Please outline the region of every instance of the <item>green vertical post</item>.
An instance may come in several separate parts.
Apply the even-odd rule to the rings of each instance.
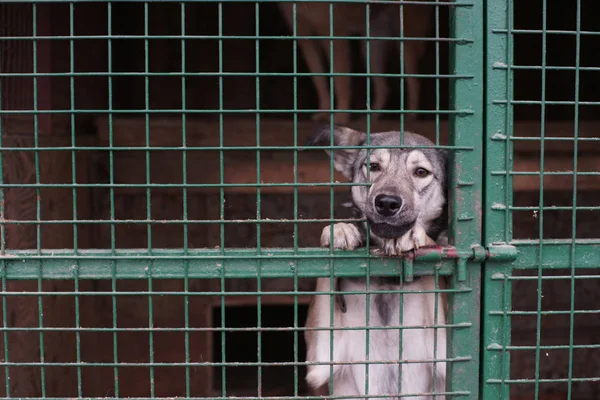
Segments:
[[[497,244],[509,244],[512,239],[512,214],[510,210],[512,203],[512,151],[513,117],[511,101],[513,97],[512,77],[513,53],[513,10],[511,1],[492,2],[488,1],[486,5],[487,36],[486,41],[486,128],[485,161],[486,166],[484,212],[484,245]],[[511,283],[508,279],[513,272],[510,264],[494,262],[485,264],[484,273],[483,309],[482,318],[482,399],[509,399],[510,386],[504,382],[509,378],[510,366],[510,355],[506,348],[510,343],[511,323],[510,317],[507,313],[511,307]]]
[[[482,198],[483,86],[483,2],[458,0],[450,16],[450,32],[451,42],[449,67],[450,73],[459,77],[452,79],[450,86],[450,145],[471,147],[472,150],[451,150],[451,157],[449,182],[450,214],[449,236],[457,248],[468,249],[481,243]],[[468,361],[449,362],[447,370],[448,375],[447,390],[451,392],[460,392],[465,394],[461,399],[478,399],[479,351],[479,326],[481,265],[476,262],[466,262],[466,280],[459,279],[458,274],[453,274],[451,286],[459,291],[453,293],[449,298],[449,321],[462,327],[454,327],[448,331],[448,358],[467,357]]]

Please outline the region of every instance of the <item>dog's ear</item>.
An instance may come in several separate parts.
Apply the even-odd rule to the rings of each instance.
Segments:
[[[365,133],[341,126],[325,126],[315,129],[311,138],[307,141],[307,146],[333,146],[341,148],[333,150],[334,167],[349,179],[352,179],[352,166],[360,149],[346,149],[345,146],[361,146],[367,138]],[[330,150],[325,150],[327,154],[331,156]],[[333,135],[333,144],[331,144],[331,139]]]

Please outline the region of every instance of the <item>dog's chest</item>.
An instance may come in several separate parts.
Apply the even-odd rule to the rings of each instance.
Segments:
[[[365,326],[368,317],[369,321],[369,326],[382,326],[397,325],[399,321],[401,297],[397,292],[401,289],[401,285],[392,283],[376,278],[372,278],[367,290],[366,280],[362,279],[340,279],[339,288],[343,295],[346,302],[346,312],[345,319],[350,319],[359,326]],[[361,294],[344,294],[344,292],[355,292]]]

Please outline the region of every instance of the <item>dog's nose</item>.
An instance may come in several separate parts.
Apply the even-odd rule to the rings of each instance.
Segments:
[[[376,209],[379,214],[388,217],[397,214],[401,208],[402,204],[402,200],[400,197],[387,195],[378,195],[375,199],[375,205]]]

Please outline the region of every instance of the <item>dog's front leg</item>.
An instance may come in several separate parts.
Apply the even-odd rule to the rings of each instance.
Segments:
[[[307,382],[314,391],[321,389],[329,380],[331,373],[330,363],[340,359],[339,353],[344,349],[334,348],[333,360],[331,356],[331,349],[330,345],[332,341],[330,330],[324,329],[311,331],[310,328],[333,328],[341,326],[341,316],[345,311],[345,300],[333,298],[329,295],[323,294],[316,294],[313,298],[309,307],[306,325],[309,329],[304,333],[307,347],[307,362],[312,363],[325,363],[320,365],[308,365],[306,378]],[[360,246],[363,241],[361,233],[356,225],[347,223],[338,223],[333,225],[333,232],[330,226],[324,227],[321,237],[321,246],[326,247],[330,246],[333,233],[333,248],[351,250]],[[316,293],[331,293],[332,289],[337,290],[338,278],[333,278],[333,283],[330,278],[318,278],[316,286]],[[332,327],[331,312],[332,308],[334,312],[333,326]],[[334,337],[339,337],[341,332],[334,332]],[[333,372],[337,371],[340,367],[334,365]]]
[[[335,301],[332,303],[330,295],[320,294],[316,294],[313,298],[309,307],[306,325],[308,329],[305,333],[305,337],[307,349],[307,361],[310,363],[324,363],[316,365],[307,365],[307,371],[306,380],[309,385],[315,392],[328,383],[331,373],[331,367],[325,363],[331,363],[339,358],[334,354],[331,358],[331,352],[330,343],[336,340],[331,338],[331,331],[327,329],[313,330],[309,328],[327,328],[332,327],[331,314],[330,310],[335,309],[334,314],[333,327],[339,326],[340,311]],[[330,278],[317,278],[316,292],[331,292],[332,282],[334,286],[337,284],[337,278],[333,278],[333,283]],[[340,367],[334,364],[333,373]],[[334,338],[338,333],[334,332]]]

